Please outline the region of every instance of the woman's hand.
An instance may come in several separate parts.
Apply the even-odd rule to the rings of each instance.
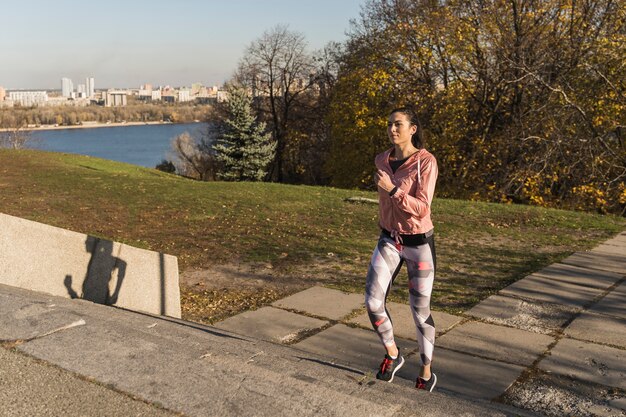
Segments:
[[[391,192],[395,186],[386,172],[378,169],[374,176],[375,183],[378,187],[387,192]]]

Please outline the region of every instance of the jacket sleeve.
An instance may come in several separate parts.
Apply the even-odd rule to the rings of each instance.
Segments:
[[[430,214],[430,208],[434,194],[436,181],[438,174],[438,168],[436,160],[433,156],[422,161],[420,173],[421,181],[421,187],[418,187],[415,196],[411,195],[406,191],[399,188],[392,197],[393,203],[403,211],[418,218],[422,218]],[[418,177],[414,180],[418,181]]]

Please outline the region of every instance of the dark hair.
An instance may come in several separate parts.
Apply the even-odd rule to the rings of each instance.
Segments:
[[[423,149],[423,130],[420,122],[416,112],[413,107],[407,106],[397,108],[393,109],[389,114],[390,116],[395,113],[401,113],[405,115],[408,119],[411,124],[416,126],[417,128],[416,132],[412,136],[411,140],[414,147],[418,149]]]

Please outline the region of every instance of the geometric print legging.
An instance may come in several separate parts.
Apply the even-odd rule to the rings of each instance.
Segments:
[[[433,234],[427,238],[427,243],[417,246],[401,246],[397,248],[393,240],[383,235],[379,240],[370,262],[366,282],[365,303],[371,323],[384,345],[389,345],[394,342],[393,327],[386,306],[386,296],[403,263],[406,262],[409,280],[409,302],[416,328],[417,337],[422,365],[429,365],[432,359],[435,339],[435,326],[430,310],[430,302],[434,279],[436,263],[436,259]]]

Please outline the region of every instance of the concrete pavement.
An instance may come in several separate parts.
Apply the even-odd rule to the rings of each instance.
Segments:
[[[626,231],[589,251],[578,253],[520,280],[480,303],[463,315],[457,316],[435,311],[433,315],[438,330],[433,368],[438,375],[438,391],[455,397],[507,403],[523,409],[556,416],[575,415],[626,416]],[[326,288],[315,287],[276,302],[272,306],[226,319],[215,326],[234,331],[245,327],[247,335],[289,345],[331,358],[336,362],[374,374],[383,354],[379,340],[373,332],[363,305],[362,295],[346,294]],[[416,376],[419,368],[415,329],[408,305],[389,303],[388,308],[392,317],[399,348],[409,361],[396,375],[404,385],[410,385]]]
[[[523,279],[458,316],[435,311],[434,317],[438,332],[433,368],[439,378],[436,393],[426,393],[412,388],[418,365],[417,347],[408,305],[390,303],[400,349],[408,360],[391,384],[376,381],[374,375],[382,356],[381,346],[364,313],[363,297],[317,286],[276,302],[271,306],[234,316],[211,327],[165,317],[132,312],[79,300],[71,300],[0,285],[0,338],[6,349],[0,349],[0,416],[53,415],[55,410],[68,410],[65,415],[267,415],[376,416],[380,415],[485,416],[549,415],[626,416],[626,322],[624,304],[626,293],[626,232],[588,252],[579,253]]]
[[[0,285],[0,338],[4,347],[0,364],[0,388],[12,388],[0,395],[0,416],[47,415],[98,415],[117,416],[140,415],[239,416],[379,416],[383,415],[412,416],[418,410],[426,415],[505,416],[518,415],[506,406],[450,397],[440,393],[417,392],[405,384],[382,384],[375,381],[368,372],[298,348],[265,341],[227,331],[170,318],[133,312],[80,300],[72,300]],[[32,389],[34,383],[41,389]]]

